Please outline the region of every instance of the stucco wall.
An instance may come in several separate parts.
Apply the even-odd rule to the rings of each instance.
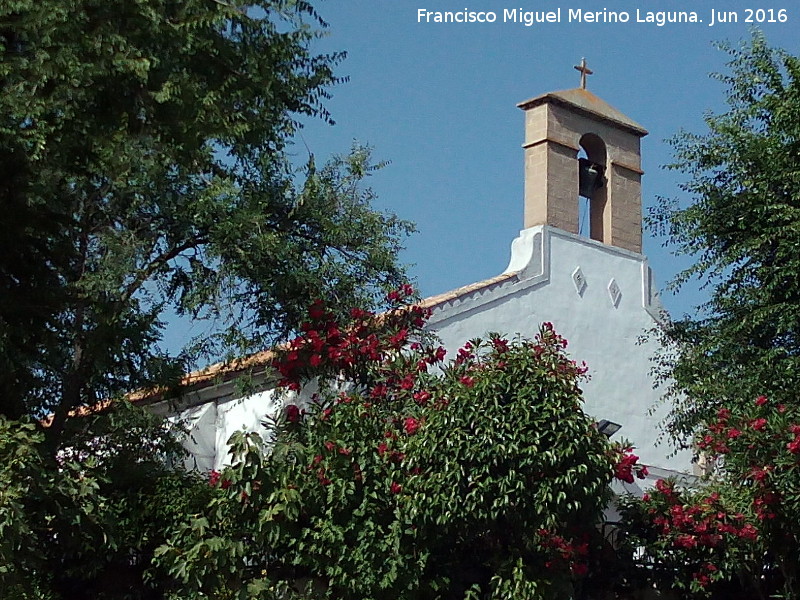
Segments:
[[[652,358],[656,348],[655,341],[641,341],[646,333],[656,325],[662,309],[652,286],[652,275],[644,256],[573,235],[547,226],[525,229],[515,244],[509,271],[520,271],[520,276],[502,282],[469,298],[449,302],[434,313],[431,325],[448,349],[456,348],[469,338],[482,336],[489,331],[533,337],[542,321],[550,321],[569,342],[568,351],[574,360],[587,362],[591,379],[583,385],[587,412],[598,419],[607,419],[623,425],[616,437],[629,439],[638,449],[637,453],[644,463],[672,470],[691,471],[690,453],[684,451],[670,458],[672,447],[655,444],[659,433],[658,424],[667,410],[662,406],[650,415],[661,393],[653,389]],[[609,289],[613,279],[620,292],[615,303]],[[572,276],[578,268],[582,275],[583,285]]]
[[[545,225],[524,230],[513,244],[508,276],[488,285],[479,286],[436,303],[430,325],[451,354],[471,338],[484,336],[489,331],[532,337],[542,322],[550,321],[569,342],[568,351],[577,362],[586,361],[591,379],[584,384],[586,411],[597,419],[607,419],[623,426],[616,436],[633,442],[643,463],[667,470],[691,472],[690,454],[685,451],[670,457],[671,447],[656,444],[659,422],[665,411],[664,406],[650,414],[659,397],[650,375],[655,347],[653,342],[642,342],[642,337],[657,323],[660,305],[651,284],[652,275],[643,255],[599,243]],[[180,411],[177,415],[192,430],[188,446],[193,455],[190,465],[202,470],[218,469],[228,462],[226,442],[236,430],[264,431],[261,424],[266,414],[274,414],[284,402],[270,390],[237,400],[229,388]],[[608,291],[612,280],[617,284],[618,295]]]

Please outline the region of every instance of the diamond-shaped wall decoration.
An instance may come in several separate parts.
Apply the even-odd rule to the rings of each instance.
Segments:
[[[572,274],[572,279],[576,289],[577,293],[582,296],[587,286],[586,279],[580,267],[577,267]]]
[[[612,278],[608,285],[608,290],[613,307],[617,307],[620,301],[621,297],[621,291],[615,279]]]

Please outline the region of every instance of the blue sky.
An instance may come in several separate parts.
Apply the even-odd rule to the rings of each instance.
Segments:
[[[294,151],[305,154],[304,141],[320,160],[333,152],[346,152],[354,139],[372,145],[377,158],[392,162],[369,181],[379,197],[378,207],[415,222],[419,231],[408,240],[404,257],[423,295],[431,295],[499,274],[507,265],[511,242],[522,226],[523,158],[522,152],[523,116],[516,103],[549,91],[578,87],[580,75],[572,68],[584,56],[593,72],[587,88],[647,128],[651,134],[643,139],[643,205],[652,205],[656,196],[678,196],[679,175],[660,168],[671,160],[670,148],[664,141],[682,129],[702,133],[704,111],[722,109],[724,87],[707,75],[724,69],[726,55],[713,47],[713,41],[726,40],[736,43],[750,36],[746,9],[776,9],[787,5],[724,0],[611,0],[607,3],[578,0],[475,1],[427,0],[323,0],[314,4],[331,27],[319,50],[344,50],[349,54],[337,72],[350,80],[334,88],[328,106],[337,125],[308,122]],[[800,8],[787,9],[788,22],[760,25],[771,44],[799,53]],[[418,10],[457,11],[496,11],[496,23],[440,24],[417,22]],[[682,264],[646,232],[644,246],[662,288]],[[501,22],[504,8],[528,11],[562,10],[562,22],[530,25]],[[568,9],[628,11],[629,23],[567,23]],[[637,11],[696,11],[703,23],[655,24],[635,22]],[[663,294],[664,303],[675,316],[689,311],[703,296],[690,288],[679,295]],[[712,10],[736,13],[739,22],[709,25]]]

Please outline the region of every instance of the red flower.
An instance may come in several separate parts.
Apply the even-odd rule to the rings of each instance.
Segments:
[[[414,374],[408,374],[401,380],[400,385],[401,389],[406,390],[410,390],[414,388],[415,383]]]
[[[694,536],[685,534],[681,534],[675,538],[674,545],[680,548],[684,548],[689,549],[693,548],[697,546],[697,538]]]
[[[397,348],[402,347],[405,343],[407,339],[408,335],[408,331],[406,329],[402,329],[395,334],[391,336],[389,340],[390,347]]]
[[[433,353],[430,358],[430,362],[434,363],[443,361],[447,353],[443,347],[439,346]]]
[[[378,448],[377,448],[379,456],[383,456],[388,450],[388,446],[386,442],[381,442],[378,446]]]
[[[390,487],[390,490],[392,494],[399,494],[402,490],[402,486],[398,483],[393,481]]]
[[[310,307],[308,311],[309,317],[313,320],[320,320],[324,317],[325,313],[324,308],[324,303],[320,300],[316,300]]]
[[[754,420],[753,420],[750,425],[754,430],[759,431],[763,430],[767,423],[767,419],[765,418],[759,418]]]
[[[465,375],[460,378],[460,382],[467,387],[473,387],[475,381],[472,377]]]
[[[492,338],[491,342],[494,348],[498,353],[502,353],[507,352],[509,348],[508,341],[502,338]]]
[[[701,588],[705,588],[710,582],[709,576],[702,574],[696,572],[693,576],[695,580]]]
[[[735,428],[731,428],[727,433],[727,437],[730,439],[734,439],[740,436],[741,436],[741,431]]]
[[[404,420],[404,429],[408,435],[414,435],[417,431],[419,429],[420,423],[418,420],[412,417],[409,417]]]
[[[762,406],[766,404],[767,400],[766,396],[761,395],[755,400],[755,404],[758,406]]]
[[[219,482],[221,475],[220,471],[212,470],[209,474],[209,485],[212,487],[216,487],[216,486]]]
[[[285,407],[285,411],[286,419],[290,422],[295,423],[299,421],[301,417],[301,413],[300,408],[294,404],[290,404]]]
[[[630,484],[634,483],[633,469],[640,458],[632,453],[630,448],[627,448],[620,452],[621,456],[619,462],[614,466],[615,471],[614,476],[618,479]]]
[[[739,530],[738,535],[742,538],[754,541],[758,538],[758,531],[752,524],[746,524]]]
[[[588,566],[584,563],[574,563],[571,568],[572,573],[577,576],[581,576],[585,575],[588,571]]]
[[[421,405],[425,405],[431,397],[430,393],[426,391],[422,391],[414,393],[413,397],[416,402]]]

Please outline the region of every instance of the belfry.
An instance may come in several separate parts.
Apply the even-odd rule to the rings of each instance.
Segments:
[[[659,342],[644,335],[659,324],[664,315],[646,257],[642,253],[641,139],[648,131],[586,89],[586,77],[592,73],[583,60],[579,67],[582,87],[538,96],[517,105],[525,112],[524,224],[517,238],[512,241],[510,262],[504,273],[421,301],[433,313],[427,325],[452,356],[466,341],[493,332],[514,336],[532,337],[544,321],[552,322],[559,333],[568,339],[571,358],[587,363],[591,378],[581,384],[585,410],[609,436],[621,428],[620,436],[635,445],[643,463],[650,469],[651,480],[671,476],[684,477],[691,469],[691,452],[658,445],[659,424],[670,407],[658,403],[662,392],[656,388],[651,366]],[[280,399],[270,387],[274,382],[268,351],[228,365],[217,365],[186,377],[177,416],[186,422],[192,435],[187,445],[198,469],[220,468],[228,459],[227,439],[237,430],[260,431],[264,416],[281,410]],[[244,372],[263,385],[262,391],[242,397],[234,382]],[[589,220],[589,235],[578,236],[582,219]],[[175,411],[174,405],[160,404],[160,411]],[[589,206],[581,216],[581,203]]]
[[[549,225],[573,233],[579,233],[579,195],[588,198],[589,238],[635,252],[641,252],[641,175],[640,139],[648,133],[644,128],[587,90],[585,76],[592,73],[583,61],[578,69],[581,73],[581,87],[564,91],[547,93],[517,104],[525,113],[525,181],[524,226]]]

